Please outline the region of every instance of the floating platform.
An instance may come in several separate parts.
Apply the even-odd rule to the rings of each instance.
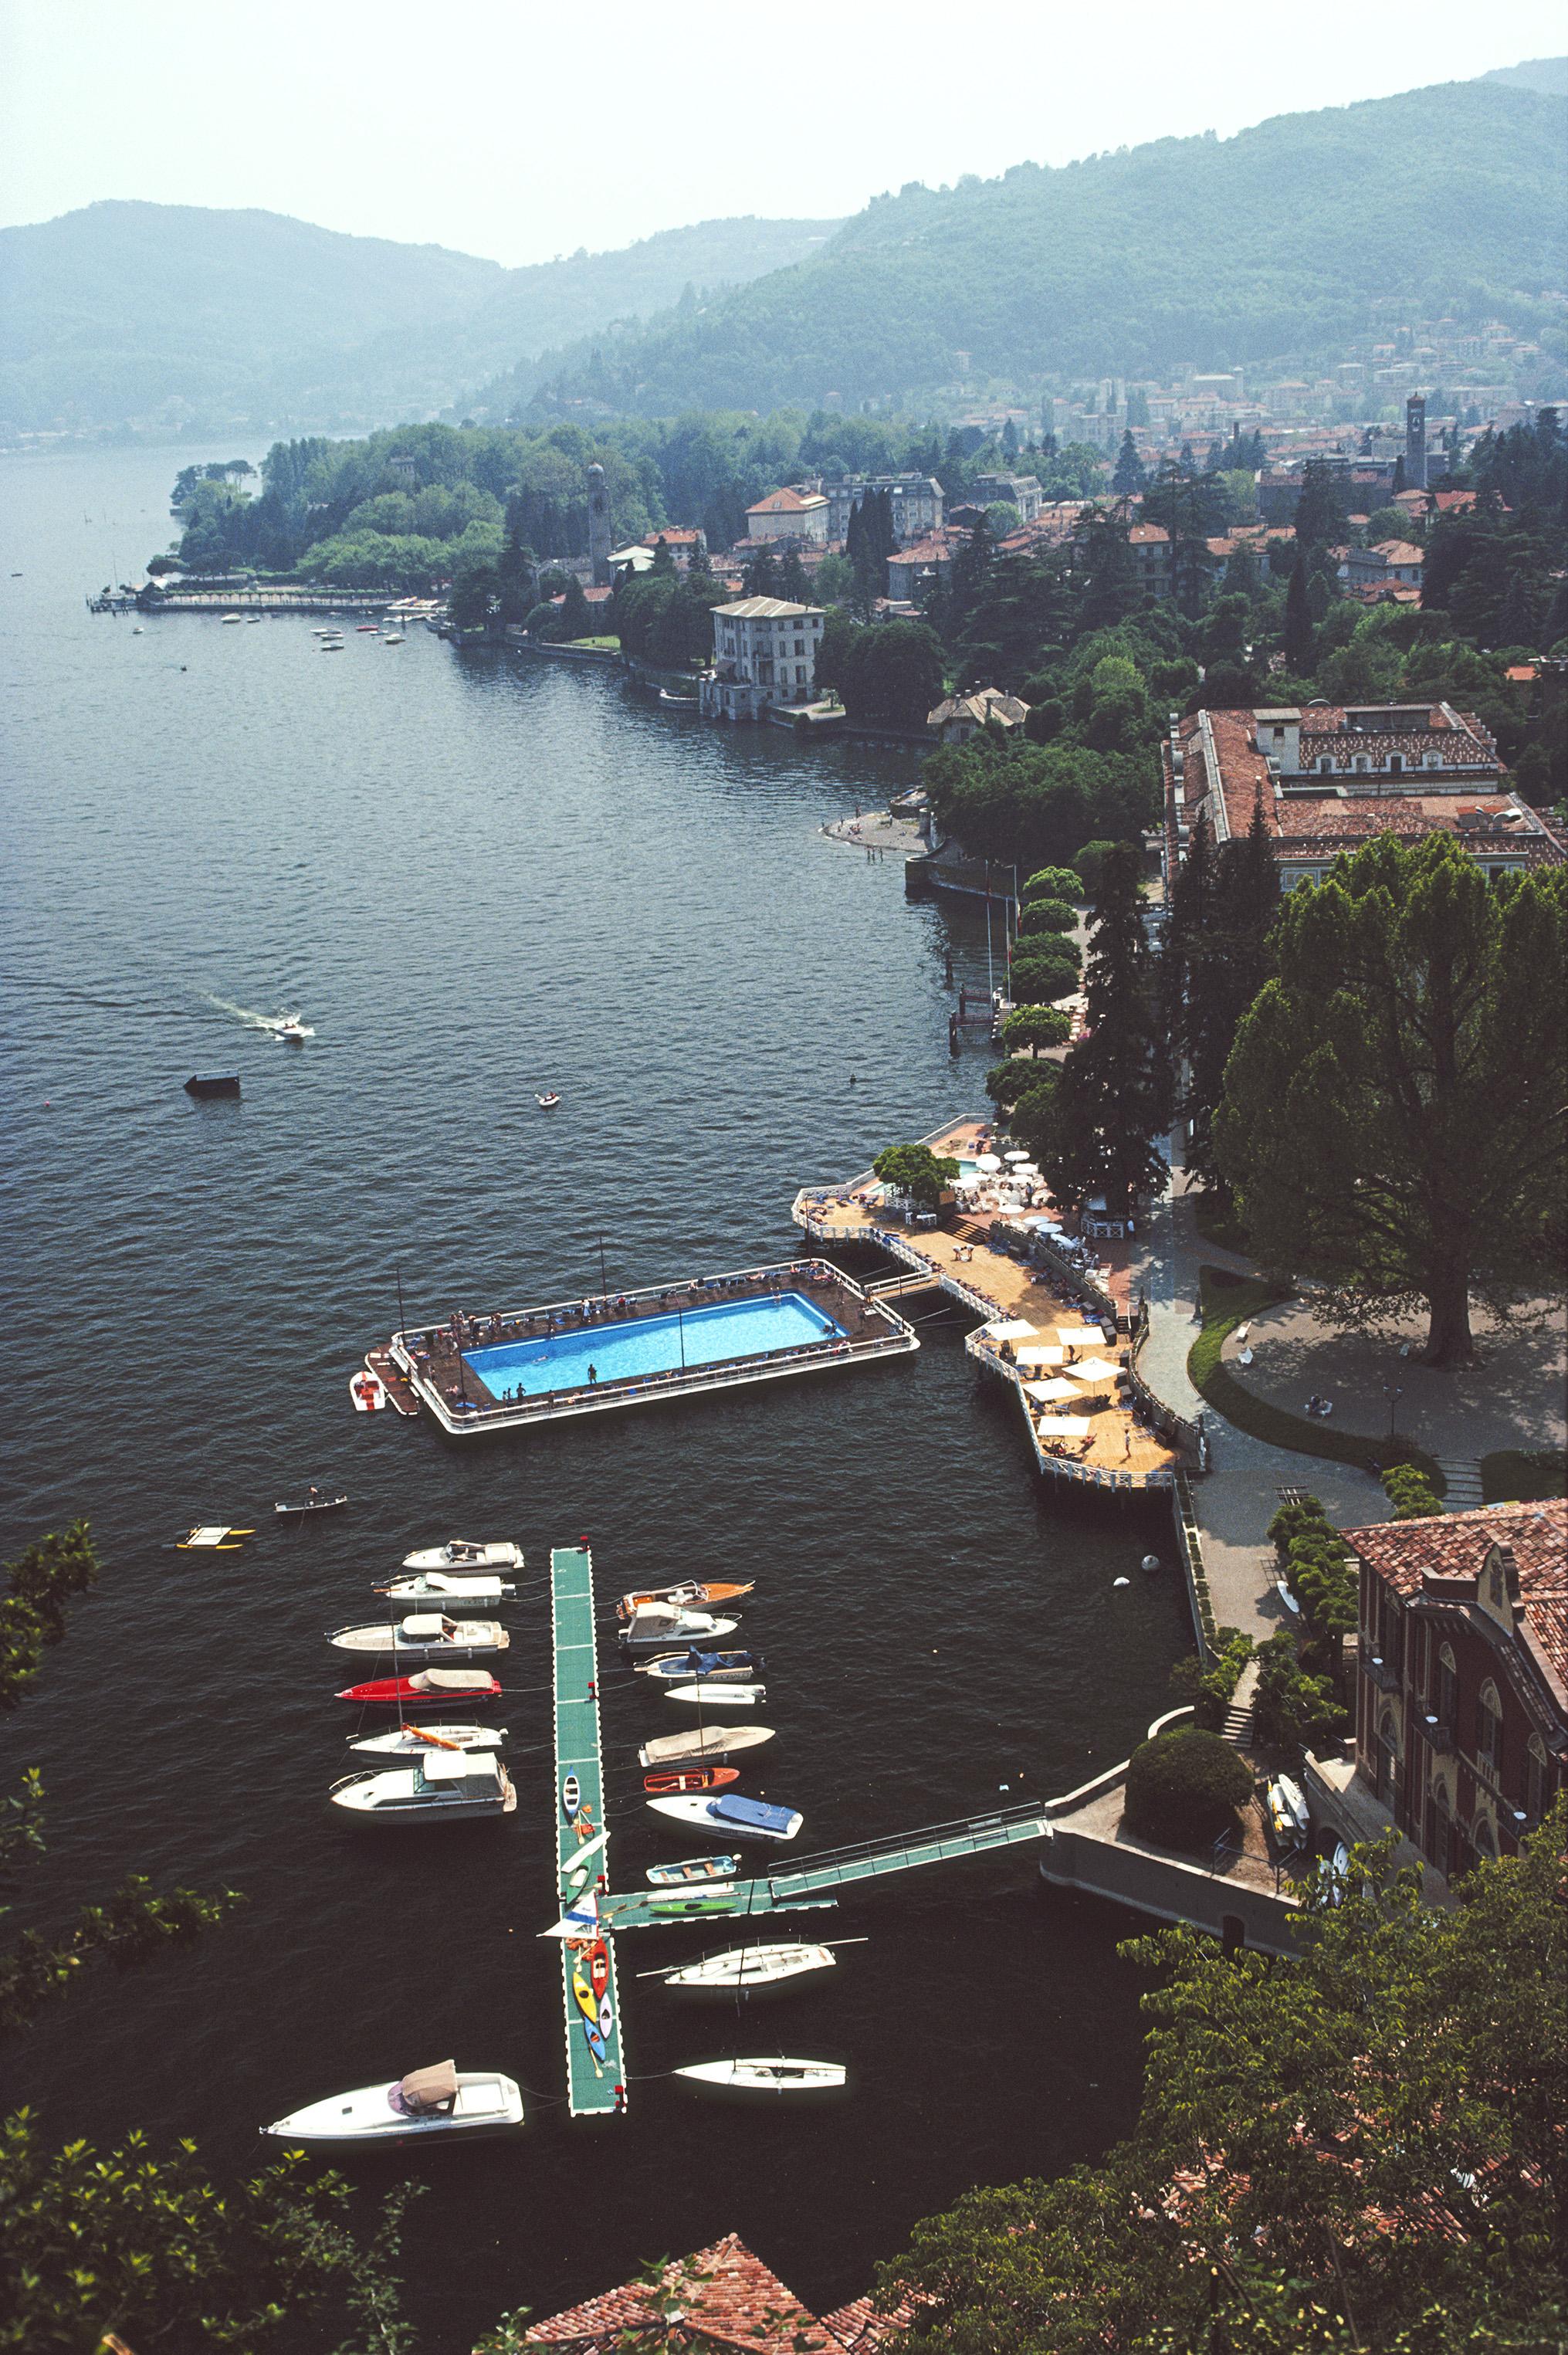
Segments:
[[[453,1437],[496,1432],[858,1365],[912,1352],[920,1346],[914,1330],[891,1305],[823,1260],[808,1260],[482,1316],[456,1315],[440,1324],[395,1333],[386,1354],[413,1395]]]
[[[608,1842],[596,1848],[581,1869],[577,1859],[605,1829],[596,1673],[596,1651],[591,1553],[586,1544],[551,1550],[551,1586],[555,1700],[554,1715],[556,1770],[554,1790],[559,1896],[563,1906],[581,1892],[571,1886],[575,1872],[586,1869],[585,1890],[596,1889],[607,1877]],[[608,2027],[602,2030],[603,2059],[589,2045],[586,2018],[572,1989],[580,1958],[568,1942],[560,1947],[569,2101],[572,2116],[618,2114],[625,2108],[624,2071],[613,1936],[606,1934]],[[575,1777],[580,1804],[573,1820],[567,1818],[561,1796],[568,1775]]]

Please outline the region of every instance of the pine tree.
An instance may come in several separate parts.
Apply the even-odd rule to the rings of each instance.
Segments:
[[[1315,631],[1308,603],[1307,577],[1304,558],[1298,551],[1291,574],[1285,606],[1283,642],[1287,669],[1293,677],[1307,677],[1312,670],[1315,653]]]
[[[1143,493],[1147,483],[1147,472],[1129,428],[1125,432],[1112,481],[1112,488],[1120,496],[1131,496]]]
[[[1103,1192],[1111,1215],[1129,1215],[1137,1193],[1163,1186],[1166,1167],[1157,1146],[1170,1118],[1170,1089],[1159,1023],[1158,978],[1141,921],[1140,851],[1135,844],[1112,845],[1102,858],[1085,972],[1088,1029],[1063,1063],[1048,1178],[1061,1181],[1082,1200],[1089,1192]]]
[[[1270,975],[1272,932],[1278,915],[1280,896],[1277,866],[1259,794],[1246,836],[1223,845],[1213,860],[1203,918],[1189,941],[1186,962],[1186,996],[1180,1031],[1188,1074],[1184,1111],[1191,1131],[1186,1167],[1207,1186],[1223,1189],[1214,1161],[1211,1124],[1223,1095],[1225,1071],[1240,1024]]]
[[[1020,444],[1018,428],[1013,419],[1009,416],[1005,422],[1002,438],[1003,452],[1010,463],[1017,460],[1019,452]]]
[[[656,540],[652,570],[655,574],[665,576],[672,574],[676,570],[673,554],[662,534]]]
[[[745,596],[775,598],[779,595],[777,561],[770,549],[764,543],[743,569],[743,584]]]
[[[784,600],[803,604],[809,603],[811,596],[811,584],[799,555],[792,549],[784,556],[780,563],[778,594]]]

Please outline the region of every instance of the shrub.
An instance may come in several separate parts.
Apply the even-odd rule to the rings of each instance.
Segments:
[[[1259,1672],[1253,1702],[1254,1725],[1260,1742],[1272,1748],[1296,1751],[1321,1746],[1342,1736],[1349,1720],[1329,1677],[1309,1674],[1303,1664],[1293,1634],[1283,1628],[1258,1649]]]
[[[1025,902],[1019,922],[1019,941],[1039,934],[1050,936],[1072,933],[1077,922],[1077,911],[1066,901],[1052,898],[1042,898]]]
[[[1066,1043],[1071,1034],[1071,1019],[1066,1013],[1051,1007],[1031,1006],[1017,1008],[1004,1019],[1001,1037],[1003,1045],[1014,1055],[1027,1047],[1031,1052]]]
[[[1312,1529],[1324,1530],[1331,1527],[1320,1500],[1314,1495],[1305,1495],[1297,1500],[1282,1503],[1268,1526],[1266,1535],[1275,1545],[1279,1561],[1285,1564],[1292,1540]]]
[[[1225,1716],[1253,1649],[1252,1640],[1244,1632],[1228,1626],[1218,1629],[1211,1642],[1215,1656],[1209,1668],[1199,1671],[1193,1691],[1195,1724],[1203,1730],[1218,1732],[1224,1724]]]
[[[1030,875],[1021,888],[1021,896],[1025,902],[1043,899],[1072,902],[1083,899],[1083,886],[1080,877],[1072,868],[1046,867]]]
[[[1383,1490],[1392,1507],[1394,1519],[1438,1516],[1442,1510],[1442,1503],[1424,1474],[1413,1465],[1403,1464],[1390,1466],[1381,1476]]]
[[[1238,1753],[1213,1731],[1184,1725],[1143,1743],[1131,1760],[1125,1791],[1124,1814],[1128,1829],[1137,1836],[1175,1847],[1207,1847],[1235,1827],[1236,1812],[1252,1795],[1252,1774]]]
[[[1048,943],[1029,943],[1029,954],[1014,955],[1009,973],[1009,989],[1016,1005],[1045,1004],[1071,993],[1078,982],[1080,968],[1077,952],[1057,936]]]

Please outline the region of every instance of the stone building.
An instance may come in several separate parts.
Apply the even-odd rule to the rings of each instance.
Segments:
[[[826,618],[825,611],[774,598],[752,597],[713,608],[714,665],[700,684],[700,709],[706,716],[733,719],[758,719],[772,707],[806,704],[813,698],[816,658]]]
[[[747,536],[752,541],[800,540],[826,545],[829,536],[829,502],[822,493],[784,488],[776,490],[747,510]]]

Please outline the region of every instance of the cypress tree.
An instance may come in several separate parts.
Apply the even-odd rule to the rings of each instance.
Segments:
[[[1169,1081],[1159,1031],[1157,975],[1141,921],[1140,850],[1132,844],[1110,846],[1101,862],[1085,975],[1088,1029],[1062,1064],[1051,1172],[1080,1198],[1102,1190],[1111,1214],[1127,1216],[1140,1189],[1157,1189],[1165,1181],[1165,1163],[1156,1146],[1170,1118]]]
[[[1189,1071],[1185,1111],[1191,1129],[1187,1167],[1209,1187],[1223,1189],[1212,1150],[1211,1124],[1223,1096],[1225,1071],[1240,1024],[1270,975],[1273,930],[1278,916],[1280,896],[1277,866],[1259,793],[1246,836],[1223,845],[1214,861],[1205,923],[1189,956],[1183,1039]]]
[[[1129,428],[1124,434],[1112,480],[1113,490],[1123,496],[1142,493],[1147,485],[1147,472]]]
[[[1311,673],[1315,650],[1315,631],[1307,596],[1307,585],[1304,558],[1298,550],[1292,570],[1285,605],[1283,642],[1287,669],[1293,676],[1304,677]]]

